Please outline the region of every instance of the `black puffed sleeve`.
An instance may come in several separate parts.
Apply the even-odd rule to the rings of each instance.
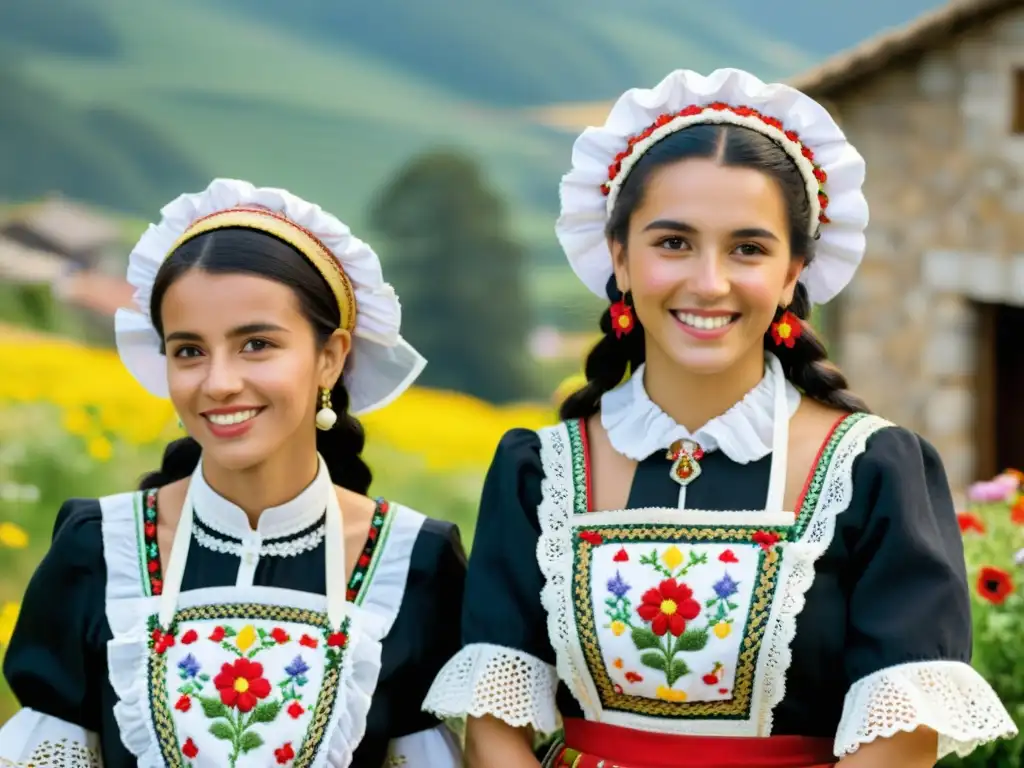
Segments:
[[[962,540],[946,475],[937,451],[923,439],[903,428],[889,427],[873,435],[855,470],[850,510],[867,510],[865,521],[851,550],[852,595],[850,599],[846,662],[848,678],[853,682],[885,668],[909,662],[933,660],[970,661],[972,640],[970,602]]]
[[[507,433],[500,442],[484,483],[470,562],[463,612],[463,645],[482,643],[512,648],[553,665],[555,657],[547,635],[547,619],[541,601],[544,578],[537,560],[537,546],[540,533],[537,510],[541,500],[541,484],[543,473],[540,456],[540,442],[536,433],[521,428]]]
[[[51,546],[29,582],[3,664],[4,674],[20,705],[96,732],[100,732],[102,707],[100,702],[106,667],[103,645],[105,565],[103,555],[100,506],[97,500],[72,499],[64,503],[58,513]]]
[[[397,683],[396,695],[391,698],[391,739],[431,728],[440,723],[436,717],[420,709],[436,675],[459,649],[461,606],[466,578],[466,557],[458,527],[451,523],[428,518],[424,523],[413,549],[406,589],[398,616],[384,644],[404,646],[402,670],[397,674],[389,674]]]

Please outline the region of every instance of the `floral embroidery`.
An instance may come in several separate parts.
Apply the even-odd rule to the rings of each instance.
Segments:
[[[712,585],[715,595],[707,600],[705,606],[708,610],[706,614],[708,624],[717,638],[722,639],[727,638],[731,631],[732,618],[729,616],[740,607],[729,599],[738,593],[738,584],[726,572],[721,579]]]
[[[290,742],[284,744],[282,747],[275,749],[274,753],[277,763],[283,765],[295,759],[295,754]]]
[[[282,702],[292,701],[298,706],[297,715],[295,708],[289,708],[289,714],[296,719],[303,712],[300,703],[303,695],[296,690],[307,684],[308,680],[305,675],[310,669],[301,656],[297,656],[284,670],[288,677],[278,683],[278,687],[282,692]]]
[[[194,759],[199,755],[199,751],[192,738],[188,738],[182,746],[181,751],[184,756],[189,759]]]
[[[648,555],[641,557],[640,562],[650,566],[669,579],[674,579],[686,575],[694,566],[706,564],[707,560],[707,555],[703,553],[699,554],[691,549],[687,563],[683,565],[683,555],[677,546],[672,545],[664,553],[659,560],[657,549],[652,550]]]
[[[176,691],[181,695],[175,705],[175,709],[184,712],[190,711],[192,705],[191,696],[195,696],[203,692],[205,683],[210,682],[210,675],[201,672],[201,665],[191,653],[178,662],[177,666],[182,684]]]
[[[381,539],[385,523],[389,521],[390,505],[385,499],[377,499],[375,511],[363,550],[357,562],[349,582],[346,596],[348,601],[356,601],[362,587],[369,579],[368,575],[374,560],[374,555]]]
[[[157,535],[157,520],[158,516],[157,503],[158,489],[148,489],[143,496],[143,540],[142,545],[144,557],[148,591],[152,595],[160,595],[162,591],[163,579]]]

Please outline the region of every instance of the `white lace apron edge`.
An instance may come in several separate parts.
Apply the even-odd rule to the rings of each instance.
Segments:
[[[422,708],[440,719],[492,716],[515,728],[530,727],[540,734],[552,734],[558,729],[558,716],[555,700],[558,678],[554,668],[536,657],[516,649],[487,643],[474,643],[464,647],[444,665],[431,686]]]
[[[905,663],[879,670],[855,682],[847,694],[835,742],[835,755],[840,758],[853,753],[859,748],[880,738],[889,738],[901,732],[912,732],[920,728],[927,728],[938,733],[937,761],[952,753],[964,758],[980,745],[1000,739],[1013,738],[1018,734],[1018,728],[988,682],[970,665],[959,661],[937,660]]]
[[[108,677],[117,699],[112,711],[125,747],[137,758],[141,767],[165,765],[151,717],[147,671],[149,651],[147,618],[158,611],[158,598],[142,596],[134,505],[142,497],[138,492],[120,494],[100,499],[107,578],[105,613],[113,635],[107,645]],[[379,561],[361,606],[351,608],[352,623],[332,718],[335,724],[326,743],[329,766],[347,766],[364,735],[367,716],[380,673],[382,640],[395,621],[403,599],[413,547],[425,518],[421,513],[395,503],[388,538],[378,543]],[[267,594],[277,594],[274,601],[286,605],[322,600],[322,596],[265,587],[220,587],[184,592],[182,604],[204,602],[207,595],[223,598],[217,602],[244,602],[253,589],[261,592],[253,602],[268,603]]]
[[[814,511],[800,541],[780,545],[785,549],[782,567],[757,668],[761,700],[755,716],[756,734],[742,724],[711,725],[706,735],[771,735],[774,710],[785,696],[785,680],[791,661],[791,645],[796,636],[797,620],[805,605],[805,596],[814,581],[814,564],[826,551],[834,535],[836,518],[848,508],[853,496],[853,469],[856,459],[865,452],[869,438],[893,423],[871,414],[857,418],[835,446]],[[588,720],[603,721],[599,696],[588,668],[576,662],[571,649],[579,646],[569,585],[573,567],[572,552],[573,487],[570,436],[565,423],[538,430],[544,478],[541,483],[542,499],[537,511],[541,530],[536,555],[545,581],[540,598],[547,615],[548,633],[556,655],[557,674],[570,688]],[[609,720],[643,730],[646,726],[641,716],[620,716],[616,712]],[[698,724],[687,721],[688,733]]]
[[[97,734],[82,727],[30,708],[22,708],[0,727],[0,766],[11,766],[42,765],[40,759],[57,760],[59,764],[78,765],[93,768],[101,768],[100,746]]]

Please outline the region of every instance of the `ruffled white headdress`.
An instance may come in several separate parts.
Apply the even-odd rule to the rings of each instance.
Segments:
[[[124,364],[145,389],[158,397],[168,397],[166,358],[160,353],[161,343],[149,313],[151,293],[158,270],[185,234],[202,226],[201,220],[233,209],[273,215],[265,217],[271,232],[283,223],[287,228],[293,226],[295,235],[316,244],[324,257],[335,260],[329,266],[314,264],[320,270],[339,269],[332,275],[324,274],[335,293],[349,296],[347,303],[340,298],[343,323],[352,332],[353,344],[343,375],[350,398],[350,412],[357,416],[384,406],[402,394],[419,375],[427,361],[400,336],[401,308],[393,287],[384,281],[378,257],[369,245],[352,235],[348,227],[323,209],[281,189],[256,187],[244,181],[217,178],[202,193],[181,195],[162,209],[160,224],[151,224],[130,255],[127,278],[134,289],[135,310],[119,309],[115,317],[115,332],[118,351]]]
[[[561,181],[561,213],[556,226],[557,235],[575,273],[599,297],[606,298],[605,286],[614,270],[604,228],[625,177],[645,151],[672,132],[700,123],[724,123],[752,128],[774,140],[792,158],[805,178],[812,214],[807,231],[818,238],[813,261],[800,275],[812,303],[826,303],[849,284],[864,254],[868,207],[862,189],[865,173],[865,162],[827,111],[810,97],[785,84],[766,84],[748,72],[720,68],[706,77],[688,70],[675,70],[653,89],[630,89],[617,100],[604,126],[587,128],[574,143],[571,169]]]

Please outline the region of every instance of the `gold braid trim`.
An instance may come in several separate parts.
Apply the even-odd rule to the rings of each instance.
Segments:
[[[168,256],[188,241],[204,233],[227,228],[244,228],[269,234],[289,244],[301,253],[317,270],[329,285],[337,300],[341,316],[341,328],[350,332],[355,328],[356,304],[354,290],[350,280],[333,254],[313,233],[280,214],[263,208],[239,206],[214,213],[194,221],[178,239],[168,252]]]

